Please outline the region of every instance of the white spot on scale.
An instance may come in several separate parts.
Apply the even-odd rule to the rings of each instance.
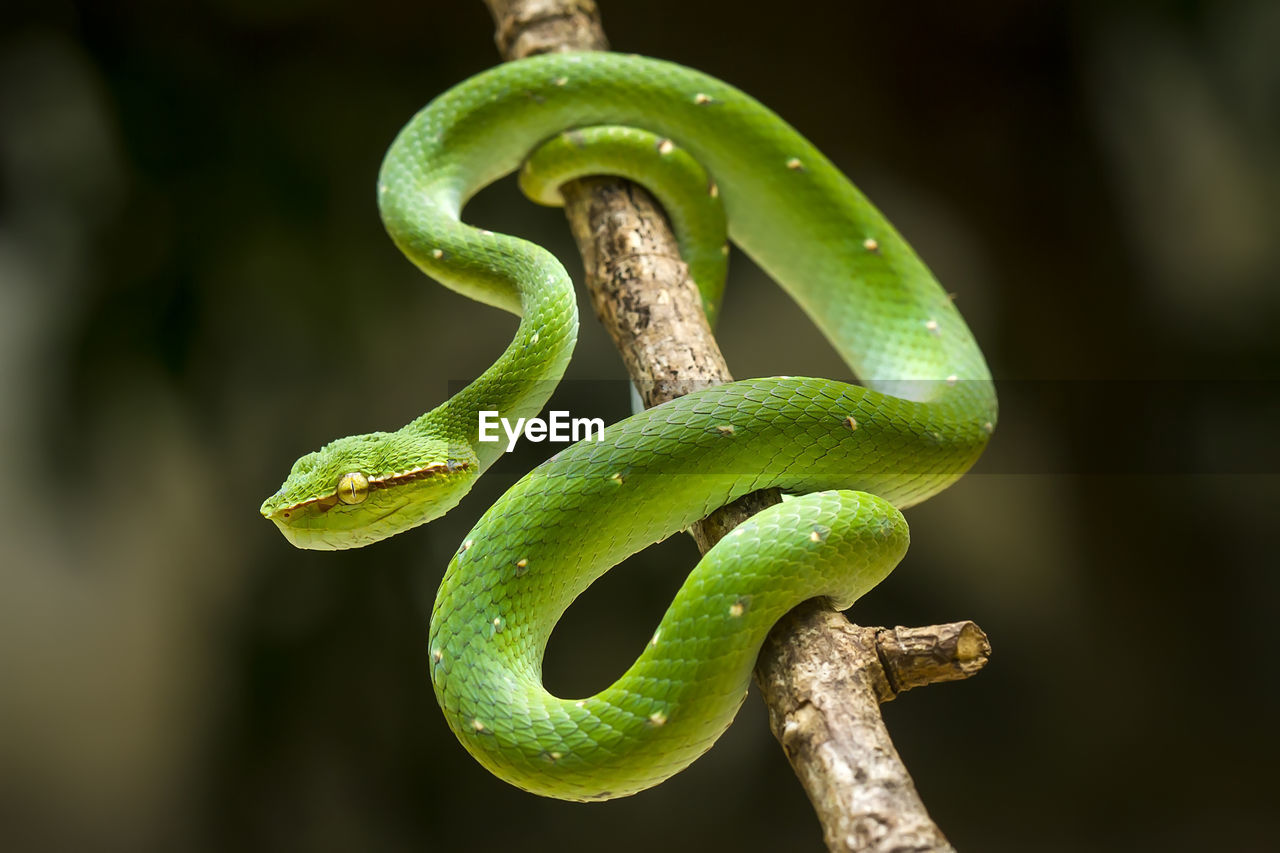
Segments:
[[[432,256],[436,259],[441,259],[444,254],[443,250],[437,248],[432,251]]]

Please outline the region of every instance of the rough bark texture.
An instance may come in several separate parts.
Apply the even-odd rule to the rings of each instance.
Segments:
[[[755,674],[769,708],[771,725],[817,811],[829,848],[842,851],[943,851],[952,849],[925,809],[883,723],[878,705],[917,685],[968,677],[984,665],[991,650],[982,631],[973,623],[890,629],[856,627],[820,602],[808,602],[776,625],[760,654]],[[647,408],[732,377],[702,312],[698,296],[661,209],[646,191],[626,181],[592,177],[563,186],[566,213],[585,263],[587,282],[599,319],[611,333]],[[608,48],[596,8],[592,0],[485,0],[497,24],[497,43],[506,60],[556,50]],[[703,554],[742,520],[781,499],[775,489],[748,495],[699,522],[690,531]]]
[[[608,45],[594,0],[484,0],[496,24],[495,42],[504,59],[509,61],[540,53],[571,50],[608,50]]]
[[[728,375],[728,368],[711,335],[697,290],[679,254],[675,239],[659,205],[642,187],[612,178],[588,178],[561,188],[573,233],[583,257],[588,286],[598,318],[614,338],[629,374],[648,408],[719,381]]]
[[[893,687],[879,661],[876,643],[877,629],[852,626],[842,615],[810,601],[788,614],[771,633],[757,663],[756,676],[768,706],[771,726],[819,814],[827,847],[833,851],[943,851],[952,849],[925,809],[883,723],[878,704],[894,695]]]
[[[866,629],[875,631],[875,642],[892,694],[880,696],[882,703],[912,688],[939,682],[965,679],[982,669],[989,659],[991,648],[985,632],[971,621],[914,628],[905,627]]]

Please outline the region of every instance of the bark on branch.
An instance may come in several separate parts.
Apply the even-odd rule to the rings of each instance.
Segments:
[[[991,652],[985,634],[971,622],[915,628],[862,628],[817,601],[798,606],[773,629],[758,659],[755,675],[769,709],[771,725],[817,811],[828,847],[839,851],[946,851],[952,849],[926,811],[884,725],[878,705],[909,689],[929,683],[965,678],[982,668]],[[562,187],[567,216],[582,255],[596,313],[613,338],[647,408],[709,385],[733,380],[702,312],[699,298],[660,206],[639,186],[614,178],[589,178]],[[506,61],[548,51],[608,49],[593,0],[485,0],[495,20],[498,46]],[[775,489],[753,493],[717,511],[690,531],[703,554],[739,522],[781,499]]]

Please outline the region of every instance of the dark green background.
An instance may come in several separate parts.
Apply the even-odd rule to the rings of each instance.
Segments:
[[[5,11],[0,50],[0,846],[10,850],[818,849],[821,834],[754,697],[721,743],[687,772],[636,798],[591,807],[540,800],[491,779],[451,738],[426,677],[425,624],[446,558],[484,508],[545,446],[497,470],[446,520],[360,553],[295,552],[255,511],[297,455],[339,435],[400,425],[485,368],[509,338],[515,322],[422,280],[382,234],[372,192],[382,152],[400,126],[435,93],[497,61],[486,10],[476,2],[289,0],[44,2]],[[900,570],[852,611],[862,624],[920,624],[972,617],[991,634],[996,653],[979,678],[907,694],[884,713],[930,812],[962,850],[1262,850],[1277,837],[1276,524],[1277,327],[1280,277],[1280,6],[1272,2],[707,3],[603,3],[614,47],[694,65],[752,92],[802,130],[873,197],[954,292],[1003,385],[1002,427],[976,474],[909,515],[915,545]],[[681,536],[593,588],[552,641],[547,680],[566,694],[601,688],[635,656],[695,555]],[[738,256],[720,336],[735,375],[848,374],[801,315]],[[562,407],[615,419],[627,409],[621,367],[589,312]],[[531,207],[506,183],[478,198],[470,218],[551,245],[579,273],[560,213]]]

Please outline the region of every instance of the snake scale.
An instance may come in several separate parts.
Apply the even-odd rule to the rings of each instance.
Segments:
[[[381,214],[392,240],[421,270],[447,287],[522,317],[514,339],[491,368],[456,395],[396,432],[345,437],[301,458],[262,510],[297,547],[327,549],[362,546],[438,517],[454,506],[505,447],[478,441],[478,411],[493,410],[510,419],[537,415],[565,370],[577,335],[573,283],[559,262],[539,246],[462,223],[461,208],[480,188],[518,168],[540,146],[565,134],[584,159],[577,172],[608,171],[574,129],[607,126],[659,141],[634,157],[639,166],[685,151],[711,177],[697,192],[722,202],[730,237],[795,299],[865,384],[792,377],[751,379],[705,389],[608,426],[602,439],[570,445],[519,481],[485,513],[447,567],[431,618],[428,653],[434,688],[448,724],[467,750],[499,777],[534,793],[571,800],[599,800],[636,793],[676,773],[709,748],[731,721],[745,694],[758,649],[772,624],[797,603],[823,595],[843,609],[882,579],[905,554],[909,532],[899,511],[944,489],[975,463],[997,419],[994,386],[980,349],[948,296],[898,233],[831,162],[775,114],[726,83],[666,61],[609,53],[536,56],[485,71],[437,97],[402,130],[386,155],[378,186]],[[696,565],[635,663],[612,685],[589,698],[556,698],[541,685],[543,650],[560,615],[589,584],[629,555],[680,531],[741,494],[775,486],[791,497],[735,528]],[[688,178],[662,200],[679,226],[690,190]],[[718,255],[722,247],[694,235],[689,250]],[[708,309],[715,310],[718,283],[703,282]]]

